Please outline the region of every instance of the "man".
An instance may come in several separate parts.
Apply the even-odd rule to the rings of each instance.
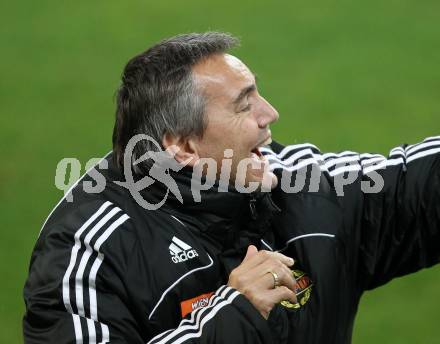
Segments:
[[[306,144],[283,147],[271,141],[269,125],[278,119],[277,111],[259,94],[254,76],[241,61],[226,52],[238,42],[228,34],[212,33],[179,35],[161,42],[128,62],[118,91],[116,121],[113,137],[113,152],[72,189],[73,202],[61,201],[44,224],[32,256],[29,275],[24,292],[27,310],[24,319],[24,336],[27,343],[349,343],[358,303],[363,292],[381,285],[394,278],[437,263],[440,259],[440,137],[429,138],[420,144],[395,148],[388,159],[381,156],[349,152],[321,154],[314,145]],[[98,173],[106,178],[106,189],[97,195],[84,192],[84,183],[96,182]]]

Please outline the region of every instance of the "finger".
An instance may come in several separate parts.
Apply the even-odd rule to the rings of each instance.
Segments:
[[[253,283],[258,276],[258,271],[252,271],[252,266],[255,265],[255,259],[258,254],[258,249],[253,245],[249,245],[246,254],[241,264],[232,271],[228,280],[237,287],[244,284]]]
[[[253,245],[250,245],[247,250],[246,256],[244,257],[243,262],[243,263],[248,261],[254,256],[258,253],[258,249]]]
[[[241,276],[251,283],[257,289],[266,291],[276,288],[274,287],[285,286],[294,292],[296,288],[296,282],[292,275],[292,271],[281,263],[277,261],[276,264],[272,265],[265,264],[265,267],[259,266],[251,270],[248,270]]]
[[[268,289],[272,289],[274,286],[274,281],[275,279],[272,273],[276,273],[277,284],[286,286],[292,290],[295,290],[295,286],[296,282],[293,276],[291,269],[278,260],[274,258],[265,261],[251,269],[245,272],[255,280],[260,280],[263,288]]]
[[[239,267],[248,270],[252,269],[259,265],[268,259],[269,259],[269,255],[268,252],[263,250],[259,251],[257,249],[254,245],[250,245],[248,248],[246,255],[243,260]]]
[[[272,252],[263,250],[255,252],[256,249],[255,246],[251,245],[255,250],[253,248],[249,255],[249,247],[246,256],[241,265],[246,269],[251,269],[269,260],[277,260],[287,266],[293,266],[294,262],[293,259],[282,254],[276,252]]]
[[[255,254],[249,258],[251,253],[247,255],[246,261],[244,261],[235,270],[242,280],[252,281],[253,284],[259,284],[264,289],[273,289],[273,276],[267,273],[270,272],[275,272],[280,277],[279,282],[280,285],[285,285],[294,290],[294,281],[291,277],[291,270],[274,256],[272,252],[264,251],[259,251],[258,254]]]
[[[258,252],[261,254],[263,260],[274,259],[279,261],[285,265],[289,267],[293,266],[295,262],[294,259],[278,252],[274,252],[262,250]]]
[[[296,281],[293,277],[292,272],[288,267],[283,266],[279,267],[273,268],[270,272],[265,274],[264,279],[266,282],[265,286],[270,289],[273,289],[275,285],[278,286],[285,286],[294,292],[296,288]],[[276,274],[276,279],[275,277],[273,274]]]
[[[278,270],[279,284],[287,287],[294,292],[296,288],[296,281],[294,277],[291,269],[285,266],[283,266],[280,272]]]
[[[277,288],[267,291],[266,295],[267,297],[274,305],[281,302],[282,301],[287,300],[294,304],[298,303],[297,302],[297,298],[295,293],[291,290],[285,286],[282,286]]]
[[[293,258],[289,257],[278,252],[270,252],[274,257],[275,258],[279,260],[284,264],[289,267],[291,267],[293,266],[295,262]]]

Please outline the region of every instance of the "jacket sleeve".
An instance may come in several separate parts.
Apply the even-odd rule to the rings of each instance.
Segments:
[[[274,153],[268,150],[264,151],[269,160],[272,169],[292,172],[297,180],[303,169],[302,177],[307,175],[306,184],[293,192],[318,192],[322,194],[336,194],[335,198],[340,205],[344,223],[343,238],[345,244],[347,264],[351,265],[352,276],[361,290],[371,289],[381,285],[396,277],[404,275],[440,262],[440,136],[428,138],[417,144],[400,146],[391,150],[388,157],[377,154],[361,154],[350,151],[339,153],[322,153],[314,145],[306,144],[283,147],[275,143],[271,146]],[[313,181],[314,172],[319,171],[320,176],[317,181]],[[330,192],[322,190],[322,185],[330,185]]]
[[[176,328],[164,332],[157,335],[148,342],[148,344],[177,344],[183,343],[194,344],[223,343],[264,344],[273,342],[272,335],[266,322],[263,318],[244,296],[234,289],[227,286],[221,286],[210,299],[208,306],[196,310],[187,315]]]
[[[360,237],[359,260],[359,280],[363,289],[371,289],[381,285],[396,277],[401,276],[434,265],[440,261],[440,137],[432,137],[418,144],[401,146],[393,149],[387,159],[379,159],[369,168],[367,164],[363,164],[363,180],[369,179],[368,169],[377,173],[383,180],[383,188],[380,192],[364,193],[364,201]]]
[[[122,280],[123,276],[122,271],[129,257],[117,252],[129,252],[135,241],[130,232],[130,218],[110,202],[101,201],[84,204],[78,209],[70,209],[59,217],[53,215],[42,231],[32,254],[28,278],[24,288],[26,311],[23,321],[24,343],[52,343],[56,344],[79,343],[144,343],[133,315],[127,306]],[[120,233],[124,233],[124,240],[119,240]]]

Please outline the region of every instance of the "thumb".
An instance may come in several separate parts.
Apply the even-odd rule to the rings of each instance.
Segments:
[[[243,262],[246,261],[256,254],[257,254],[258,250],[255,245],[251,245],[249,246],[248,247],[247,252],[245,258],[244,256]]]

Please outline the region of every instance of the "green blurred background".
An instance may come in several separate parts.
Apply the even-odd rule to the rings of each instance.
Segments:
[[[105,0],[66,2],[42,0],[23,2],[2,2],[0,6],[1,31],[0,140],[2,159],[0,167],[1,236],[0,241],[1,282],[0,305],[0,343],[22,343],[21,323],[24,307],[21,294],[32,249],[42,223],[63,193],[54,187],[55,166],[64,157],[77,157],[83,164],[92,157],[100,157],[110,150],[114,107],[113,94],[118,85],[121,70],[128,59],[160,39],[182,32],[217,30],[228,31],[242,38],[242,47],[235,52],[259,75],[261,93],[280,111],[281,119],[273,128],[274,136],[285,143],[313,142],[324,151],[353,150],[386,153],[396,144],[416,142],[427,136],[440,134],[440,67],[440,2],[434,0],[306,1],[166,1],[162,2]],[[361,304],[354,333],[353,343],[440,343],[438,324],[440,317],[440,268],[436,267],[393,282],[379,290],[367,293]]]

